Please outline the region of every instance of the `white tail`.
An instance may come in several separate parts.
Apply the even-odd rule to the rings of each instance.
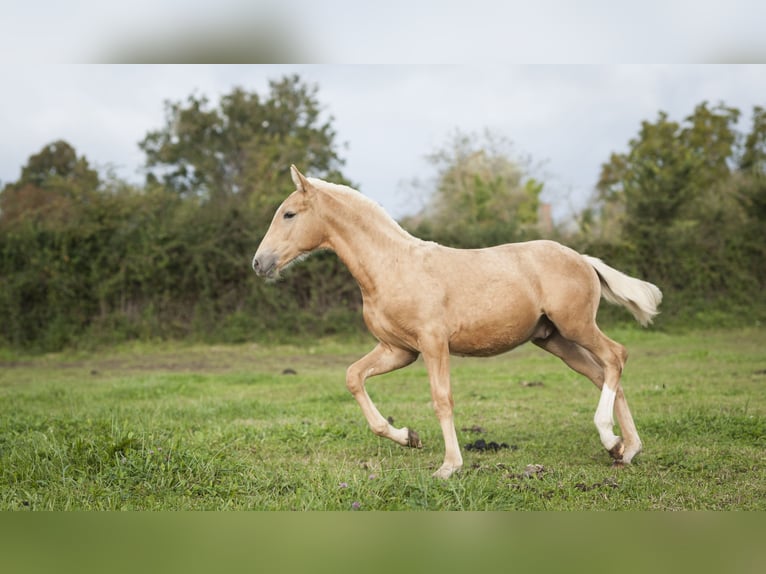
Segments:
[[[602,287],[602,295],[608,302],[626,307],[642,326],[647,326],[659,312],[658,307],[662,300],[662,293],[658,287],[653,284],[627,275],[607,265],[597,258],[582,255],[593,267],[599,276]]]

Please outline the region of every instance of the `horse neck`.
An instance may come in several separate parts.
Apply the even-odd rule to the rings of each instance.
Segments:
[[[349,193],[325,193],[322,202],[322,218],[328,225],[328,234],[324,246],[333,250],[344,263],[357,281],[363,293],[368,294],[374,293],[381,281],[391,274],[391,258],[396,254],[400,254],[418,240],[405,231],[381,209],[362,196],[357,197]]]

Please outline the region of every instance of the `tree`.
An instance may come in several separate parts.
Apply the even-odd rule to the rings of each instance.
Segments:
[[[284,178],[292,162],[306,170],[337,180],[342,178],[338,170],[343,162],[336,149],[332,118],[324,119],[317,97],[317,87],[303,84],[297,75],[269,82],[269,93],[264,96],[238,88],[221,98],[217,107],[212,107],[207,97],[191,95],[185,102],[166,102],[164,128],[149,132],[139,145],[145,153],[149,181],[160,181],[169,189],[184,196],[199,196],[212,202],[234,197],[247,199],[257,207],[270,208],[282,193]]]
[[[290,163],[296,163],[315,174],[343,182],[334,130],[316,98],[317,87],[305,86],[296,76],[273,82],[266,96],[236,88],[213,107],[205,97],[192,96],[182,103],[167,104],[165,127],[148,133],[140,145],[147,155],[147,184],[138,188],[109,175],[102,178],[68,142],[55,141],[30,157],[16,182],[8,183],[0,194],[0,343],[54,350],[80,340],[117,341],[128,338],[199,337],[209,340],[242,340],[303,332],[318,335],[361,326],[360,295],[356,284],[334,255],[326,253],[311,259],[276,287],[255,280],[249,263],[277,203],[285,196]]]
[[[513,156],[509,142],[487,131],[481,137],[456,131],[446,145],[426,157],[438,169],[434,187],[425,209],[418,215],[403,222],[417,233],[455,246],[474,247],[508,242],[536,232],[538,225],[538,214],[543,183],[530,176],[525,161]]]
[[[743,172],[762,176],[766,176],[766,109],[759,106],[754,106],[753,113],[752,128],[750,132],[746,137],[743,151],[739,163],[739,169]]]
[[[47,338],[53,346],[59,345],[86,322],[92,310],[89,278],[93,243],[83,239],[90,231],[88,212],[99,196],[100,179],[97,172],[90,168],[85,156],[79,156],[69,143],[59,140],[47,145],[38,153],[29,157],[18,181],[7,184],[0,195],[0,323],[3,327],[0,338],[18,344],[32,343]]]
[[[743,236],[749,240],[750,259],[761,263],[752,269],[757,278],[762,290],[766,283],[766,108],[755,106],[753,112],[752,127],[750,132],[746,136],[739,164],[740,176],[737,180],[740,201],[744,209],[750,216],[748,224],[740,230]]]
[[[21,177],[17,184],[31,184],[42,187],[57,183],[61,181],[68,182],[75,182],[95,189],[99,182],[98,173],[90,168],[88,161],[84,156],[78,157],[75,149],[67,142],[63,140],[58,140],[47,145],[38,153],[31,156],[26,165],[22,169]]]
[[[762,289],[766,277],[763,245],[764,213],[764,176],[762,167],[766,156],[766,115],[761,108],[754,108],[752,132],[744,136],[735,128],[741,112],[722,103],[713,108],[703,101],[681,122],[672,121],[665,112],[660,112],[655,122],[643,121],[637,137],[630,139],[628,152],[613,153],[603,166],[596,188],[597,200],[584,214],[583,222],[593,234],[585,243],[598,243],[598,249],[624,267],[653,281],[675,295],[665,300],[686,301],[685,308],[707,308],[712,301],[719,305],[751,305],[751,297]]]
[[[637,137],[630,140],[628,153],[613,153],[607,163],[603,164],[596,188],[601,215],[601,238],[612,241],[621,239],[626,249],[642,254],[641,260],[652,260],[657,267],[667,268],[661,274],[669,272],[676,259],[669,246],[673,244],[671,238],[692,232],[699,224],[699,205],[710,200],[710,194],[727,193],[725,183],[735,168],[738,135],[734,127],[740,115],[738,110],[720,104],[711,109],[704,101],[681,123],[670,120],[666,112],[660,112],[655,122],[643,121]]]
[[[644,240],[680,218],[682,209],[707,190],[728,178],[736,152],[737,133],[734,128],[741,112],[720,104],[711,110],[704,101],[682,124],[669,120],[666,112],[660,112],[655,123],[643,121],[638,136],[629,142],[629,152],[621,154],[612,154],[608,162],[604,164],[596,187],[598,200],[605,207],[604,216],[623,219],[623,235],[633,240]],[[657,236],[658,241],[663,242],[662,236]]]
[[[289,320],[312,317],[314,327],[334,306],[359,307],[358,290],[352,279],[334,255],[316,257],[290,274],[280,288],[298,293],[299,309],[284,310],[287,293],[279,301],[267,295],[272,289],[254,280],[248,263],[278,204],[284,199],[290,165],[294,163],[312,174],[341,183],[348,183],[340,172],[343,161],[338,152],[331,117],[326,116],[317,98],[318,88],[302,82],[297,75],[269,82],[269,92],[264,95],[237,88],[222,97],[216,107],[205,97],[192,95],[184,102],[166,103],[165,127],[149,133],[139,145],[147,157],[148,185],[158,184],[187,200],[193,207],[183,210],[183,223],[180,227],[188,265],[181,278],[186,293],[195,293],[199,297],[187,306],[196,309],[197,321],[208,331],[213,331],[229,313],[240,313],[240,324],[285,326]]]
[[[58,140],[43,147],[41,151],[30,156],[17,181],[6,184],[0,194],[0,225],[8,225],[22,221],[37,221],[45,219],[50,223],[72,217],[72,210],[98,189],[100,182],[98,173],[91,168],[85,156],[78,156],[74,147],[64,140]]]

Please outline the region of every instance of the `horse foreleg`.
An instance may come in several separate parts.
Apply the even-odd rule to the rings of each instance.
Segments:
[[[415,361],[418,354],[408,350],[402,349],[379,343],[372,351],[350,366],[347,371],[346,380],[347,387],[357,401],[372,431],[377,435],[388,438],[404,446],[420,448],[422,446],[418,433],[405,427],[397,429],[390,424],[387,419],[383,417],[371,400],[365,388],[365,381],[370,377],[393,371],[408,365]]]
[[[423,351],[424,360],[428,371],[432,398],[434,409],[442,430],[445,446],[445,456],[443,464],[432,476],[439,478],[448,478],[462,467],[463,462],[454,425],[453,410],[453,400],[451,392],[449,362],[449,350],[445,344],[430,352]]]

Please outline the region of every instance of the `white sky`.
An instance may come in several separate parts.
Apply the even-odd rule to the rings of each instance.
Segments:
[[[673,119],[682,120],[702,101],[721,102],[742,109],[741,130],[749,129],[750,111],[754,105],[766,106],[766,65],[671,66],[596,66],[440,65],[339,66],[319,65],[227,66],[120,66],[13,64],[0,66],[3,88],[0,92],[0,182],[15,181],[28,157],[55,139],[66,139],[96,167],[113,166],[122,178],[141,183],[144,157],[137,144],[149,131],[163,126],[163,100],[182,100],[192,93],[207,95],[213,102],[236,86],[265,93],[269,81],[294,72],[319,87],[318,99],[333,118],[338,142],[348,145],[340,151],[347,161],[343,173],[396,217],[415,212],[423,201],[411,197],[413,177],[427,182],[434,174],[423,156],[444,144],[455,127],[467,132],[488,129],[513,141],[516,151],[545,164],[542,173],[547,184],[543,198],[552,202],[558,220],[582,205],[593,189],[602,162],[607,161],[610,153],[626,151],[628,140],[637,134],[642,120],[654,120],[659,110],[667,111]],[[291,188],[289,173],[285,173],[285,193]]]

